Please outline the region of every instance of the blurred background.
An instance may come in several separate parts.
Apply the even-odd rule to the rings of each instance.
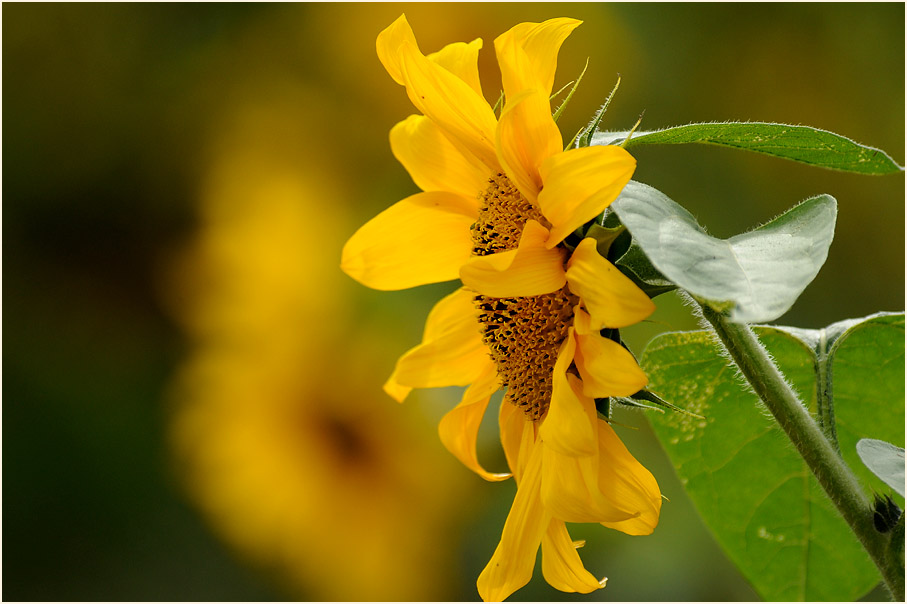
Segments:
[[[450,42],[484,38],[481,74],[487,96],[496,97],[500,84],[491,41],[515,23],[568,15],[585,21],[561,50],[556,88],[576,77],[589,56],[589,71],[560,124],[566,138],[586,123],[621,74],[623,82],[603,124],[626,130],[645,109],[643,130],[711,119],[773,121],[816,126],[885,150],[904,164],[904,4],[507,4],[4,4],[3,9],[3,345],[3,598],[7,600],[475,600],[475,579],[494,550],[514,493],[513,483],[487,484],[454,461],[437,439],[436,422],[459,398],[460,388],[417,392],[401,407],[380,390],[398,355],[417,343],[432,303],[456,286],[449,283],[392,293],[370,291],[339,272],[340,248],[360,224],[416,188],[389,152],[388,130],[413,111],[404,92],[386,75],[375,54],[375,36],[405,11],[426,54]],[[711,146],[639,148],[637,176],[687,207],[717,236],[726,237],[764,222],[806,197],[828,192],[840,201],[836,238],[824,270],[780,323],[817,328],[842,319],[904,308],[904,179],[835,173]],[[539,573],[513,600],[752,600],[758,597],[726,558],[692,508],[642,414],[623,413],[618,431],[632,452],[652,470],[667,498],[656,534],[640,539],[586,524],[571,529],[590,571],[611,578],[607,589],[586,596],[564,595],[547,586]],[[665,295],[651,321],[624,333],[637,354],[657,332],[696,327],[675,296]],[[480,458],[493,470],[505,467],[493,425],[484,426]]]

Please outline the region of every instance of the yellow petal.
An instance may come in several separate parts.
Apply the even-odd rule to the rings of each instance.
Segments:
[[[561,520],[553,519],[550,523],[542,541],[542,570],[546,581],[553,587],[564,592],[589,593],[605,586],[604,581],[600,582],[590,573],[585,569],[578,554],[576,546],[569,537],[565,523]]]
[[[536,446],[530,452],[521,450],[521,455],[529,453],[529,460],[509,514],[505,523],[500,541],[491,559],[478,578],[477,585],[479,593],[484,601],[502,601],[528,582],[531,578],[538,550],[544,533],[552,516],[544,507],[539,496],[542,462],[541,447]]]
[[[637,517],[620,521],[602,521],[603,525],[631,535],[650,535],[658,523],[662,499],[658,484],[650,472],[631,455],[614,431],[605,421],[598,421],[599,445],[602,457],[608,463],[603,463],[599,479],[599,487],[621,501],[626,506],[639,512]]]
[[[594,454],[596,449],[596,438],[592,424],[584,409],[584,403],[580,399],[582,395],[582,385],[576,377],[566,373],[573,362],[576,343],[573,328],[568,328],[568,337],[561,346],[553,371],[553,382],[551,400],[548,412],[539,430],[540,436],[547,446],[566,455],[577,456]]]
[[[637,511],[624,505],[618,498],[613,497],[609,487],[600,481],[600,473],[611,461],[600,451],[599,438],[595,438],[595,450],[592,455],[584,456],[565,455],[543,441],[543,453],[542,498],[544,505],[552,511],[553,516],[567,522],[615,522],[624,521],[639,515]],[[602,421],[598,420],[593,399],[581,395],[581,382],[574,377],[570,383],[581,402],[588,420],[596,428]]]
[[[394,126],[390,133],[390,143],[393,154],[409,173],[416,185],[424,191],[447,191],[459,194],[466,199],[473,200],[478,211],[478,195],[487,188],[490,174],[487,168],[470,155],[466,156],[450,143],[438,127],[425,116],[412,115]]]
[[[569,18],[554,18],[541,23],[520,23],[494,40],[496,51],[501,68],[505,94],[509,98],[527,88],[539,88],[547,98],[551,93],[555,76],[558,52],[563,42],[582,21]],[[517,48],[520,52],[520,57],[514,57]]]
[[[376,43],[376,48],[379,59],[393,80],[400,85],[404,85],[402,70],[402,60],[399,49],[405,42],[409,42],[418,49],[418,45],[405,15],[401,15],[398,19],[379,34]]]
[[[629,396],[644,388],[647,383],[647,377],[638,365],[632,354],[615,341],[601,336],[596,330],[583,335],[576,332],[577,347],[574,360],[582,378],[583,393],[588,397],[599,398],[615,396]],[[577,307],[574,314],[579,317],[579,322],[588,321],[588,315]]]
[[[600,466],[607,464],[609,460],[600,460],[598,455],[579,457],[562,454],[543,443],[542,500],[546,508],[550,510],[553,516],[567,522],[583,523],[588,522],[616,522],[628,520],[637,514],[612,495],[611,491],[602,489],[599,485],[599,474]]]
[[[402,73],[408,96],[415,107],[434,122],[445,134],[450,141],[461,150],[472,154],[492,171],[499,170],[499,163],[494,148],[495,132],[497,121],[491,107],[470,85],[446,69],[424,57],[412,43],[404,42],[400,48],[402,59]]]
[[[402,387],[423,388],[466,385],[476,380],[489,364],[488,347],[482,342],[473,301],[474,294],[461,288],[437,303],[428,317],[422,343],[404,354],[398,361],[394,372],[384,389],[392,396],[404,391]]]
[[[508,97],[497,128],[495,143],[499,159],[507,175],[525,198],[535,205],[544,178],[540,173],[540,166],[551,157],[562,153],[563,145],[561,135],[552,117],[548,96],[538,89],[527,89],[512,97]]]
[[[443,417],[439,424],[439,432],[442,444],[465,465],[486,480],[499,481],[510,477],[510,473],[491,473],[485,470],[478,461],[476,449],[477,434],[491,396],[499,387],[496,368],[489,358],[486,369],[466,391],[460,403]]]
[[[540,175],[544,186],[538,197],[538,207],[553,226],[548,246],[553,247],[576,229],[596,216],[615,200],[634,172],[636,160],[622,148],[608,145],[574,149],[549,157],[540,167]]]
[[[548,236],[548,231],[536,221],[530,219],[525,226],[517,249],[484,256],[472,256],[461,268],[460,277],[464,285],[484,295],[492,297],[520,297],[540,295],[558,290],[567,282],[563,266],[564,254],[563,249],[545,249],[545,242]]]
[[[478,38],[466,44],[462,42],[449,44],[437,52],[428,55],[428,59],[443,67],[464,81],[482,97],[482,93],[478,67],[478,56],[483,44],[482,39]]]
[[[527,459],[523,459],[521,465],[519,456],[520,448],[524,433],[528,430],[534,430],[533,424],[519,408],[511,403],[505,398],[501,405],[499,413],[499,424],[500,438],[508,466],[518,483],[520,479]]]
[[[591,329],[597,330],[603,327],[620,328],[640,322],[654,312],[655,306],[651,299],[626,276],[610,262],[597,253],[595,239],[587,238],[579,243],[567,264],[567,278],[570,290],[581,298],[584,305],[592,318]]]
[[[478,215],[474,202],[456,194],[444,192],[426,192],[411,196],[395,204],[362,226],[343,247],[341,262],[342,270],[364,285],[381,290],[395,290],[456,279],[460,268],[470,257],[472,250],[470,228]]]
[[[390,397],[399,402],[403,402],[413,389],[412,387],[402,385],[397,382],[397,376],[395,371],[388,379],[382,388]]]

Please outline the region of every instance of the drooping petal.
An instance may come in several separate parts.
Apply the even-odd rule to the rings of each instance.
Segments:
[[[517,249],[484,256],[472,256],[460,269],[460,278],[464,284],[477,292],[490,297],[519,297],[540,295],[558,290],[567,282],[563,266],[564,254],[562,249],[546,249],[545,242],[548,236],[548,231],[536,221],[530,219],[525,226]]]
[[[482,93],[478,67],[478,56],[483,44],[482,38],[478,38],[468,43],[459,42],[447,45],[439,51],[428,55],[428,59],[443,67],[464,81],[482,97]]]
[[[529,459],[515,497],[512,507],[505,523],[500,541],[491,559],[478,578],[477,585],[479,593],[484,601],[502,601],[527,583],[531,578],[538,550],[544,533],[551,519],[551,515],[542,504],[539,494],[542,460],[541,447],[536,446],[526,450],[521,450],[520,455],[528,455]]]
[[[597,252],[595,239],[587,238],[581,241],[574,251],[567,265],[567,278],[571,291],[579,296],[592,318],[591,329],[598,330],[603,327],[620,328],[640,322],[654,312],[655,306],[649,297],[609,261]]]
[[[584,523],[596,523],[625,521],[635,516],[637,512],[629,510],[625,504],[612,496],[610,490],[603,490],[599,485],[600,465],[608,463],[607,459],[601,461],[597,455],[580,457],[565,455],[543,444],[542,501],[555,517],[567,522]]]
[[[573,362],[576,345],[573,327],[568,329],[568,337],[561,345],[553,371],[553,382],[550,406],[539,430],[540,435],[546,446],[566,455],[575,456],[584,456],[593,455],[596,450],[596,438],[592,424],[584,409],[583,403],[579,398],[571,385],[571,381],[578,381],[575,376],[566,373]]]
[[[540,167],[546,160],[562,152],[563,146],[561,135],[552,117],[548,97],[538,89],[527,89],[512,97],[508,97],[497,128],[495,143],[499,159],[510,179],[527,200],[535,204],[543,182],[543,177],[540,173]]]
[[[466,391],[460,403],[443,417],[439,424],[439,434],[443,445],[466,466],[488,481],[500,481],[511,477],[510,473],[492,473],[485,470],[478,461],[476,449],[477,435],[491,395],[499,388],[496,366],[489,358],[487,366],[476,380]]]
[[[567,522],[617,522],[627,520],[639,514],[637,510],[630,508],[612,494],[609,487],[600,481],[600,472],[610,461],[602,452],[597,438],[594,454],[583,456],[565,455],[543,441],[543,453],[542,498],[544,505],[552,511],[553,516]],[[582,393],[582,383],[573,376],[569,384],[582,405],[589,422],[596,428],[602,421],[598,420],[593,400]]]
[[[608,423],[600,420],[598,426],[599,447],[603,459],[608,461],[603,464],[599,478],[599,487],[624,503],[627,507],[638,511],[639,515],[630,519],[619,521],[602,521],[603,525],[631,535],[644,535],[651,534],[659,520],[662,498],[657,482],[650,472],[632,456]]]
[[[518,483],[521,478],[523,469],[528,459],[520,460],[519,454],[524,432],[535,429],[534,425],[520,409],[505,398],[501,405],[499,413],[499,424],[500,438],[507,462],[512,474]]]
[[[540,171],[543,187],[538,196],[538,207],[553,226],[548,246],[554,247],[578,227],[595,217],[614,201],[630,179],[636,167],[636,161],[630,154],[620,147],[608,145],[573,149],[552,156],[541,164]]]
[[[436,303],[427,320],[422,343],[405,353],[397,362],[395,370],[385,386],[385,392],[403,402],[396,396],[401,393],[405,396],[408,392],[407,388],[427,388],[470,384],[478,378],[489,364],[488,349],[483,342],[477,327],[476,311],[473,304],[474,294],[463,287]]]
[[[574,361],[582,378],[583,392],[586,396],[597,398],[616,396],[629,396],[644,388],[648,380],[631,353],[618,343],[608,338],[602,337],[597,330],[588,330],[589,315],[577,306],[574,310],[575,318],[577,347]]]
[[[558,53],[563,42],[582,21],[569,18],[554,18],[541,23],[520,23],[495,39],[495,48],[501,68],[505,95],[510,98],[525,88],[539,88],[547,99],[551,94],[556,70]],[[521,52],[521,57],[513,57],[517,48]]]
[[[440,129],[427,117],[419,115],[412,115],[390,129],[390,143],[393,154],[409,173],[416,185],[424,191],[448,191],[459,194],[466,199],[473,200],[478,211],[478,194],[487,188],[490,174],[486,166],[470,155],[464,155],[445,137]]]
[[[554,518],[549,524],[542,541],[542,571],[547,582],[553,587],[564,592],[589,593],[605,586],[607,579],[599,581],[590,573],[584,567],[578,553],[576,544],[571,540],[564,522]]]
[[[379,214],[356,231],[343,248],[341,262],[342,270],[364,285],[381,290],[398,290],[425,284],[452,280],[458,277],[460,267],[469,259],[472,251],[470,228],[478,215],[475,202],[453,193],[443,192],[424,192],[406,198]]]

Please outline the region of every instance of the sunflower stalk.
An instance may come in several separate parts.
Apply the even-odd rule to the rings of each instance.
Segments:
[[[873,508],[850,469],[837,453],[835,448],[806,409],[749,326],[731,322],[727,317],[701,302],[697,302],[706,321],[710,324],[726,351],[754,391],[764,403],[791,441],[879,570],[894,601],[904,601],[905,589],[903,557],[897,555],[897,546],[893,541],[899,533],[895,530],[884,534],[876,530],[873,519]]]

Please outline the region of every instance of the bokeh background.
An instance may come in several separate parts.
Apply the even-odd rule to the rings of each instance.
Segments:
[[[606,127],[626,130],[645,109],[644,129],[713,119],[775,121],[818,126],[885,150],[904,163],[904,4],[507,4],[3,4],[3,599],[21,600],[474,600],[476,577],[494,549],[514,492],[513,484],[486,484],[446,454],[436,436],[436,421],[458,398],[458,388],[419,392],[399,406],[380,390],[398,355],[419,341],[425,315],[451,283],[392,293],[368,291],[338,271],[341,245],[360,224],[416,188],[388,150],[388,129],[412,112],[404,92],[384,72],[374,52],[377,33],[405,11],[425,52],[482,36],[486,49],[480,63],[485,93],[496,98],[499,84],[491,41],[515,23],[569,15],[585,21],[562,48],[557,83],[572,80],[590,57],[589,71],[560,124],[568,138],[589,119],[621,73],[622,86],[605,119]],[[808,196],[828,192],[840,201],[838,228],[828,263],[781,323],[817,328],[840,319],[904,308],[904,179],[832,173],[774,159],[709,147],[639,148],[637,176],[688,207],[713,234],[726,237],[761,223]],[[575,527],[588,569],[611,578],[608,588],[587,596],[566,596],[546,586],[539,572],[514,600],[751,600],[757,597],[724,555],[691,507],[641,413],[623,413],[618,430],[629,447],[654,473],[669,501],[654,536],[635,538],[593,526]],[[637,353],[659,331],[696,327],[685,308],[668,294],[651,321],[624,334]],[[503,464],[492,425],[483,427],[481,458],[492,468]]]

